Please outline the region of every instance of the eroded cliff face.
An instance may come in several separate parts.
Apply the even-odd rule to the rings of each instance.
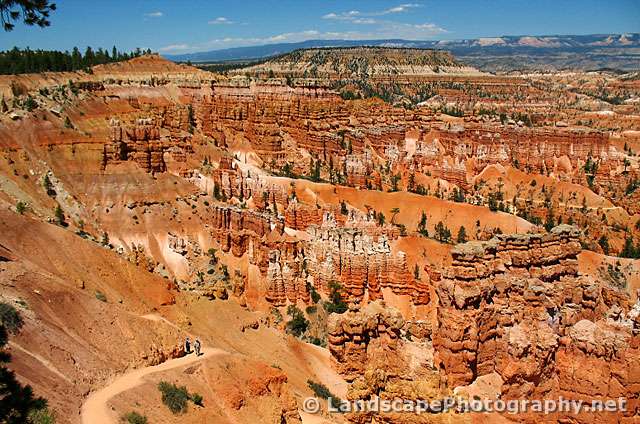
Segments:
[[[351,401],[366,401],[376,398],[385,400],[400,399],[410,401],[442,399],[450,392],[433,366],[431,345],[427,338],[422,339],[409,335],[411,330],[418,334],[414,325],[404,320],[399,311],[379,300],[361,307],[352,304],[350,310],[341,315],[331,315],[328,325],[328,347],[337,370],[350,384],[346,398]],[[425,417],[421,417],[417,414],[398,411],[383,411],[375,412],[363,410],[361,411],[349,411],[346,415],[349,422],[358,423],[380,422],[389,423],[409,423],[424,422]],[[451,418],[450,414],[428,414],[428,422],[443,422]]]
[[[443,156],[450,156],[456,163],[462,163],[462,169],[466,171],[465,163],[469,161],[472,172],[477,175],[488,165],[494,164],[509,165],[514,163],[530,172],[545,174],[550,172],[572,176],[590,159],[607,163],[614,170],[624,155],[608,143],[608,136],[604,133],[596,131],[573,131],[565,129],[560,130],[511,128],[493,129],[483,125],[473,124],[463,127],[454,125],[447,128],[434,128],[431,133],[424,134],[424,142],[418,146],[416,154],[423,157],[427,161],[436,161]],[[609,169],[600,168],[599,171],[604,177]],[[568,168],[565,163],[571,164]]]
[[[414,113],[389,108],[377,102],[371,102],[351,104],[343,101],[325,84],[290,86],[272,81],[258,83],[244,79],[212,83],[212,94],[199,96],[194,101],[195,115],[203,133],[217,140],[227,140],[243,138],[249,141],[254,151],[269,165],[273,161],[280,166],[286,161],[296,162],[291,148],[304,149],[328,161],[330,156],[337,156],[347,154],[347,144],[351,144],[351,150],[362,151],[365,139],[380,149],[391,139],[400,142],[403,138],[405,125],[416,119]],[[376,114],[376,110],[385,112]],[[286,144],[293,142],[293,146]]]
[[[453,263],[444,273],[437,290],[440,303],[438,307],[438,327],[433,336],[436,363],[450,387],[469,385],[479,377],[496,373],[502,378],[501,392],[504,399],[539,398],[560,395],[575,399],[626,397],[630,403],[630,410],[618,416],[632,416],[638,401],[638,322],[627,294],[578,273],[577,258],[580,248],[577,229],[569,226],[558,226],[548,234],[498,236],[488,242],[461,244],[452,251]],[[589,415],[580,420],[589,423]]]
[[[349,399],[393,398],[414,399],[459,396],[468,397],[475,393],[494,399],[549,399],[602,400],[626,398],[627,410],[609,414],[560,412],[544,417],[553,421],[571,418],[579,422],[618,422],[637,413],[640,376],[638,365],[640,326],[640,303],[632,304],[627,294],[582,275],[577,271],[577,256],[581,249],[578,240],[579,232],[573,227],[560,225],[547,234],[503,235],[488,241],[458,245],[453,251],[453,264],[444,271],[442,280],[436,283],[438,298],[437,323],[426,339],[411,337],[410,326],[395,309],[378,302],[362,307],[354,305],[344,315],[332,315],[329,324],[329,348],[338,371],[350,382]],[[382,422],[422,422],[421,417],[411,414],[381,415]],[[350,415],[352,422],[370,422],[371,416],[363,412]],[[538,420],[539,416],[530,412],[517,415],[518,419],[526,422]]]
[[[324,294],[330,294],[332,284],[339,283],[344,300],[352,302],[364,303],[384,298],[383,290],[387,289],[395,295],[406,297],[414,306],[430,304],[430,278],[428,274],[421,279],[416,279],[410,270],[404,252],[390,249],[389,239],[398,239],[398,230],[392,227],[380,227],[364,215],[347,218],[338,213],[339,221],[330,210],[321,209],[316,213],[323,214],[320,225],[306,222],[303,238],[296,237],[286,231],[286,217],[277,216],[269,211],[260,211],[231,206],[211,206],[203,220],[208,229],[207,235],[221,253],[231,255],[237,259],[246,258],[250,264],[254,265],[265,283],[266,291],[264,300],[275,306],[285,306],[300,301],[310,305],[310,291],[315,290]],[[208,252],[198,240],[188,235],[169,233],[167,248],[186,259],[195,270],[205,267],[209,275]],[[155,263],[148,268],[154,269]]]
[[[395,366],[401,366],[399,359],[399,350],[401,331],[405,321],[396,309],[388,308],[381,301],[369,304],[361,309],[356,306],[352,306],[349,311],[341,315],[337,314],[331,316],[328,326],[329,335],[328,346],[338,370],[348,381],[352,381],[364,375],[374,362],[378,365],[384,364],[386,359],[380,356],[394,359],[393,363],[386,363],[385,366],[391,369]]]

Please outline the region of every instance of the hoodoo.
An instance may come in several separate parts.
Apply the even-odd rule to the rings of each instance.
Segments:
[[[48,1],[0,1],[0,18],[6,31],[0,67],[0,423],[355,423],[489,422],[632,423],[640,421],[640,86],[630,58],[639,47],[639,34],[501,37],[448,41],[445,35],[462,31],[424,22],[415,16],[432,10],[419,4],[353,5],[343,11],[325,10],[327,5],[247,3],[258,15],[227,5],[163,4],[166,10],[120,13],[130,6],[102,5],[99,14],[81,14],[96,27],[89,30],[65,1],[58,9]],[[322,39],[194,54],[196,47],[159,41],[202,32],[216,45],[247,44],[262,32],[254,16],[294,22],[322,9],[317,22],[327,31],[289,32],[267,39],[276,43],[314,35]],[[131,46],[141,40],[163,53],[189,52],[182,58],[143,50],[93,49],[50,52],[39,47],[62,44],[59,16],[72,23],[80,40],[117,36]],[[616,0],[598,15],[615,25],[610,8],[630,17],[629,5]],[[466,1],[467,13],[477,14],[480,30],[485,12]],[[585,3],[575,13],[594,12],[596,8]],[[362,27],[384,37],[365,38]],[[506,2],[501,9],[519,24]],[[13,47],[29,40],[31,48]]]

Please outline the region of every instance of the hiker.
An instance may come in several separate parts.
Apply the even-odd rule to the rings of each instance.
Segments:
[[[184,345],[185,356],[186,355],[190,353],[191,353],[191,342],[189,337],[187,335]]]
[[[199,339],[197,337],[194,343],[194,348],[196,355],[196,356],[200,356],[201,352],[200,351],[201,347],[201,343]]]

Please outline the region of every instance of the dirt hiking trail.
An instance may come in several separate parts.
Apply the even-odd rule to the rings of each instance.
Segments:
[[[145,376],[155,373],[191,364],[209,358],[217,356],[228,355],[226,351],[214,348],[203,347],[201,356],[196,356],[195,353],[178,358],[169,360],[158,365],[146,367],[134,370],[119,377],[114,381],[105,387],[91,394],[84,402],[81,409],[81,420],[82,424],[110,424],[119,422],[119,418],[114,416],[108,405],[108,401],[115,396],[123,392],[142,384]]]

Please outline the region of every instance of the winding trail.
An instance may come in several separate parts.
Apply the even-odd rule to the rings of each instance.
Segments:
[[[84,402],[81,409],[81,420],[82,424],[112,424],[118,422],[118,418],[114,417],[108,405],[109,400],[121,393],[136,387],[144,383],[144,377],[151,374],[188,365],[209,358],[217,356],[228,355],[226,351],[214,348],[203,347],[201,356],[196,356],[192,354],[179,358],[166,361],[158,365],[137,369],[122,375],[105,387],[91,394]]]

